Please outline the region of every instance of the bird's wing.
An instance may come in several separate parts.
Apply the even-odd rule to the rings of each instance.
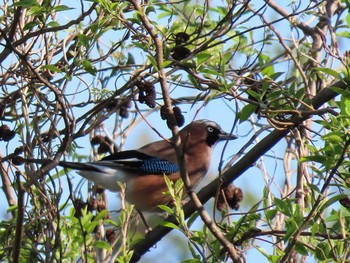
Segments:
[[[106,157],[96,162],[91,162],[83,163],[62,161],[58,164],[64,167],[81,171],[87,171],[101,173],[109,173],[115,169],[115,172],[120,171],[129,172],[142,175],[153,174],[163,175],[164,174],[170,174],[178,172],[179,168],[178,164],[168,161],[168,160],[152,156],[145,153],[134,150],[128,151],[122,151]]]
[[[178,172],[179,168],[178,164],[169,161],[161,158],[152,156],[142,152],[134,150],[119,152],[104,158],[100,161],[94,163],[95,166],[100,166],[121,170],[133,172],[137,172],[139,174],[160,174],[158,175],[166,174],[170,174]]]

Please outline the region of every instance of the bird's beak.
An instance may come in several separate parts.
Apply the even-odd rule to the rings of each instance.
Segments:
[[[220,141],[229,140],[233,140],[238,138],[238,137],[232,134],[224,132],[225,131],[221,131],[221,133],[219,135],[219,139]]]

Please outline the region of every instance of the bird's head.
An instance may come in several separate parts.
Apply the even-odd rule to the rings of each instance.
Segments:
[[[181,135],[181,139],[185,141],[188,139],[193,143],[197,141],[199,143],[204,142],[210,147],[214,146],[217,142],[221,141],[237,139],[235,135],[225,132],[216,122],[204,119],[202,120],[198,120],[193,122],[182,129],[180,133]]]

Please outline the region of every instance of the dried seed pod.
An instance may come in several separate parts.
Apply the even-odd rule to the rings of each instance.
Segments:
[[[129,117],[129,113],[128,109],[124,108],[120,108],[119,113],[119,115],[120,117],[125,119]]]
[[[11,130],[10,129],[7,125],[3,124],[5,125],[1,125],[0,128],[0,137],[2,133],[5,133]]]
[[[156,98],[156,94],[154,84],[148,81],[140,82],[142,81],[138,81],[134,84],[138,87],[139,91],[139,101],[140,103],[144,103],[151,108],[154,108],[156,105],[156,101],[155,103]]]
[[[100,202],[97,204],[96,211],[101,212],[103,210],[107,209],[106,204],[104,202]]]
[[[14,165],[22,165],[25,161],[23,157],[19,156],[15,156],[11,158],[13,159],[11,160]]]
[[[155,93],[148,93],[147,96],[144,97],[144,100],[145,104],[151,108],[154,108],[156,105],[155,99],[156,99]]]
[[[116,239],[116,237],[115,232],[113,228],[108,228],[110,229],[106,229],[106,235],[105,233],[106,239],[109,243],[113,243]]]
[[[110,151],[110,145],[106,142],[102,142],[98,148],[97,150],[98,154],[102,154],[109,153]]]
[[[5,115],[6,106],[7,106],[6,102],[2,101],[0,104],[0,119],[2,119]]]
[[[75,199],[74,202],[75,214],[73,215],[77,218],[81,218],[82,216],[82,212],[81,210],[85,208],[86,204],[83,200],[79,199]]]
[[[105,142],[105,140],[104,136],[100,135],[97,135],[93,137],[90,141],[91,145],[98,145],[104,142]]]
[[[106,105],[106,109],[109,111],[110,111],[118,106],[118,99],[115,99],[113,100]]]
[[[94,192],[97,194],[104,194],[102,193],[106,190],[98,185],[94,185]],[[96,205],[95,209],[97,209],[97,202],[96,200]]]
[[[124,118],[128,118],[129,116],[129,107],[130,109],[132,105],[131,100],[128,100],[124,101],[119,110],[119,113],[120,117]]]
[[[339,200],[339,201],[341,205],[349,209],[350,207],[350,201],[349,197],[346,197]]]
[[[229,184],[229,185],[221,190],[217,201],[217,208],[220,212],[226,209],[226,204],[228,204],[232,209],[237,210],[239,209],[239,204],[243,199],[243,191],[239,188],[235,187],[233,184]]]
[[[92,198],[89,198],[87,203],[88,207],[89,212],[90,211],[92,211],[96,210],[97,206],[97,202],[96,199]]]

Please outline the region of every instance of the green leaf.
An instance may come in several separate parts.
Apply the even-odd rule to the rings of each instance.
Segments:
[[[152,12],[157,13],[155,11],[155,7],[150,5],[148,6],[147,7],[145,12],[147,15]]]
[[[251,104],[247,104],[247,106],[246,104],[240,112],[239,115],[240,123],[244,122],[245,121],[254,113],[257,107],[256,105]]]
[[[220,76],[220,72],[218,72],[215,70],[207,68],[205,68],[201,66],[198,69],[198,71],[202,71],[201,72],[206,74],[205,76],[210,79],[215,77],[212,76]]]
[[[158,71],[158,68],[157,63],[154,57],[149,55],[147,55],[147,57],[155,69]]]
[[[94,248],[105,249],[109,251],[111,251],[111,247],[108,243],[108,242],[100,240],[99,241],[95,241],[93,244],[93,246]]]
[[[318,218],[319,213],[320,214],[331,205],[336,202],[337,202],[342,199],[345,198],[349,197],[348,196],[344,194],[340,194],[338,195],[337,195],[324,202],[322,202],[319,209],[318,214],[318,215],[314,217],[317,218]]]
[[[272,65],[270,66],[268,66],[262,69],[261,73],[265,78],[265,76],[269,77],[273,75],[274,73],[274,69]]]
[[[14,6],[18,6],[26,8],[35,6],[39,6],[39,3],[35,0],[20,0],[22,1],[18,1],[13,4]]]
[[[173,62],[171,61],[167,61],[169,60],[165,61],[161,64],[161,67],[162,69],[165,68]]]
[[[101,211],[96,215],[97,216],[93,219],[96,221],[100,221],[98,220],[102,219],[106,218],[108,214],[108,210],[107,209],[105,209]]]
[[[327,156],[321,155],[315,155],[311,156],[305,157],[300,158],[299,162],[315,162],[323,164],[324,163],[329,159]]]
[[[276,206],[277,210],[281,212],[285,215],[290,216],[292,215],[292,209],[290,205],[290,203],[288,199],[284,200],[279,199],[275,197],[274,199],[274,203]]]
[[[199,214],[197,211],[191,215],[187,221],[187,224],[190,229],[191,225],[195,222],[195,220],[198,218]]]
[[[338,132],[334,131],[336,132],[332,132],[327,134],[323,136],[322,137],[323,140],[336,143],[340,143],[344,142],[344,133]]]
[[[58,5],[54,7],[53,10],[57,12],[70,10],[75,9],[70,7],[69,7],[65,5]]]
[[[257,100],[261,100],[261,95],[257,92],[251,89],[250,89],[246,91],[248,92],[247,93],[251,96]]]
[[[90,61],[86,60],[84,60],[82,65],[83,65],[84,70],[92,75],[95,75],[97,71],[95,67],[93,67]]]
[[[319,261],[323,261],[327,259],[327,257],[329,250],[328,242],[321,242],[323,243],[319,243],[315,250],[315,256]]]
[[[276,216],[277,212],[277,211],[276,209],[273,209],[265,211],[265,215],[267,220],[270,221]]]
[[[283,239],[286,243],[291,237],[295,232],[296,234],[297,229],[298,229],[296,225],[292,224],[288,227],[287,228],[286,233],[284,237],[283,238]]]
[[[305,246],[306,245],[304,245],[299,242],[297,242],[294,247],[294,250],[298,253],[304,256],[307,256],[308,255],[308,251]]]
[[[198,83],[196,79],[196,77],[195,79],[192,75],[188,74],[188,76],[187,76],[190,81],[194,87],[198,87]]]
[[[87,49],[91,48],[90,47],[90,45],[91,37],[88,36],[83,34],[79,34],[78,37],[80,45],[81,44]]]
[[[30,21],[32,22],[29,22],[25,24],[23,29],[26,30],[30,30],[39,24],[35,21]]]
[[[84,230],[85,228],[86,233],[91,234],[89,233],[93,233],[93,232],[98,225],[99,223],[97,221],[93,221],[91,222],[90,222],[84,225]]]
[[[56,21],[52,21],[48,23],[47,26],[50,27],[57,27],[61,25]]]
[[[348,26],[349,28],[350,26],[350,14],[347,14],[345,19]]]
[[[180,228],[176,225],[173,223],[165,221],[164,221],[160,223],[160,225],[170,228],[180,230]]]
[[[282,75],[286,73],[284,72],[278,72],[271,74],[269,77],[274,80],[276,80]]]
[[[342,79],[341,75],[336,71],[329,68],[317,67],[313,69],[316,70],[332,76],[337,79]]]
[[[212,56],[212,54],[208,53],[201,52],[201,54],[200,52],[197,56],[197,65],[199,65],[210,59]]]
[[[316,236],[315,235],[317,232],[319,228],[319,224],[318,223],[314,223],[311,228],[311,232],[312,236]]]
[[[108,219],[105,219],[104,222],[104,224],[110,225],[115,227],[117,228],[121,227],[120,226],[116,221]]]
[[[44,69],[54,72],[61,73],[62,71],[61,69],[53,65],[45,65],[40,68]]]
[[[169,214],[173,214],[174,213],[172,209],[172,208],[169,207],[165,205],[158,205],[159,208]]]
[[[46,13],[47,13],[47,9],[45,7],[39,6],[34,6],[29,9],[29,14],[35,15],[38,16],[42,15]]]

